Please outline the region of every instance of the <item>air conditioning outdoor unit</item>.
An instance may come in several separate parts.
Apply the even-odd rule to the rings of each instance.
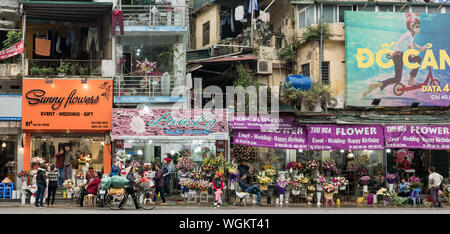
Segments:
[[[258,60],[257,69],[257,73],[260,74],[272,74],[272,63],[271,61],[263,60]]]

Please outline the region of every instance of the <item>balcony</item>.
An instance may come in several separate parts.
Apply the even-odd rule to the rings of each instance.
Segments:
[[[184,77],[166,76],[117,76],[114,80],[114,103],[118,104],[137,103],[173,103],[183,101],[182,93],[177,92],[181,88],[185,85]],[[171,94],[176,89],[177,94]]]
[[[76,60],[54,59],[27,59],[28,66],[27,71],[27,76],[40,77],[60,77],[62,76],[75,78],[81,76],[85,77],[88,76],[102,76],[102,68],[103,60]]]
[[[121,9],[124,15],[124,31],[129,32],[155,31],[156,32],[174,32],[172,31],[186,32],[188,27],[189,20],[188,19],[188,10],[186,6],[158,5],[122,5]],[[120,30],[118,24],[116,27],[116,31]]]

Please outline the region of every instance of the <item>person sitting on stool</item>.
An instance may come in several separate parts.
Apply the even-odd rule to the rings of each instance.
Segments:
[[[102,174],[101,172],[97,172],[97,177],[95,178],[88,184],[82,188],[80,202],[80,207],[83,207],[84,196],[90,194],[96,195],[98,190],[98,186],[99,186],[101,182]]]

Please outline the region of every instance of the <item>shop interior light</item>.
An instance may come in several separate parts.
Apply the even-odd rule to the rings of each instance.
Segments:
[[[148,140],[148,144],[152,144],[153,141],[152,140]]]
[[[201,147],[197,147],[194,151],[195,153],[199,153],[201,151]]]
[[[303,149],[301,149],[297,150],[301,153],[303,153]]]
[[[353,158],[354,156],[354,154],[353,153],[349,153],[348,156],[348,158]]]
[[[140,148],[137,152],[138,155],[143,155],[143,152]]]
[[[175,154],[175,151],[172,149],[171,148],[170,154],[173,155]]]
[[[104,141],[101,141],[101,145],[104,146]]]
[[[373,153],[373,150],[369,150],[369,153]]]
[[[344,150],[340,150],[340,153],[344,153],[345,151]]]
[[[391,153],[391,149],[386,149],[387,154],[388,153]]]
[[[149,111],[149,108],[146,104],[144,107],[144,111],[147,112]]]
[[[6,143],[4,141],[2,144],[3,149],[4,148],[6,148]]]

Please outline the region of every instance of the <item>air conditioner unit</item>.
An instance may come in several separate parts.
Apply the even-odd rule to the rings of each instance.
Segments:
[[[257,73],[260,74],[272,74],[272,63],[271,61],[263,60],[258,60],[257,69]]]
[[[331,97],[331,98],[327,103],[327,108],[335,108],[339,109],[343,108],[344,104],[342,99],[341,98]]]

